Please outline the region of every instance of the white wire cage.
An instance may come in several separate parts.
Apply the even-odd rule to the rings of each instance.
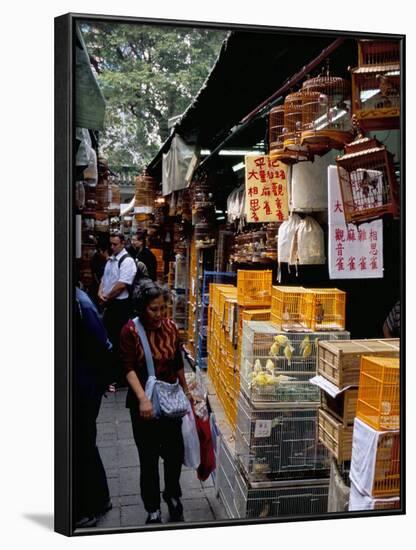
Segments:
[[[235,480],[235,493],[234,500],[237,512],[239,518],[253,519],[303,515],[308,514],[322,514],[327,512],[329,484],[329,479],[306,479],[289,482],[284,481],[269,483],[248,483],[238,471]]]
[[[238,516],[235,501],[235,479],[238,471],[236,466],[236,462],[232,455],[232,453],[222,435],[219,442],[219,454],[217,462],[217,481],[218,495],[226,510],[227,514],[230,518],[237,518]]]
[[[318,404],[312,404],[307,408],[293,408],[289,406],[272,408],[252,408],[241,393],[238,403],[236,434],[236,453],[239,464],[249,479],[255,481],[297,478],[302,477],[321,477],[327,475],[329,470],[329,453],[318,439]]]
[[[297,404],[318,403],[320,398],[319,389],[308,381],[316,374],[316,360],[318,341],[327,340],[350,339],[350,333],[346,331],[322,332],[281,332],[273,323],[257,321],[243,321],[242,348],[240,362],[240,388],[251,403],[290,403]]]

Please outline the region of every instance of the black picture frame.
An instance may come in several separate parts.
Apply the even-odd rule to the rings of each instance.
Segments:
[[[148,18],[69,13],[55,18],[55,418],[55,531],[66,536],[72,536],[177,529],[271,523],[396,515],[406,514],[406,493],[405,489],[406,451],[404,435],[406,430],[406,420],[403,412],[406,408],[405,393],[405,319],[406,315],[405,296],[405,204],[406,170],[405,145],[406,141],[405,106],[406,36],[399,34],[368,33],[338,30],[305,29],[280,27]],[[73,381],[74,309],[75,305],[74,290],[74,199],[73,186],[75,170],[74,161],[74,140],[75,134],[74,73],[75,69],[74,54],[75,24],[81,20],[94,20],[115,23],[133,23],[155,25],[181,26],[213,29],[265,31],[286,34],[298,34],[304,36],[332,36],[364,38],[388,38],[400,41],[402,66],[401,71],[401,177],[400,258],[402,323],[400,360],[401,364],[401,501],[400,509],[301,516],[256,520],[219,520],[211,523],[199,522],[177,526],[163,525],[159,527],[146,526],[110,528],[75,529],[73,513],[73,433],[72,420]]]

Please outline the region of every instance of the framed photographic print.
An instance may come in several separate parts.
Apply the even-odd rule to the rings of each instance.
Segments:
[[[401,514],[405,513],[403,416],[405,379],[403,345],[404,291],[404,133],[405,35],[399,35],[75,14],[55,18],[55,376],[55,531],[67,535],[76,535]]]

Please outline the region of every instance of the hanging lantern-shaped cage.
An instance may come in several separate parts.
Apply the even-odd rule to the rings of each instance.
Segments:
[[[360,138],[345,147],[345,154],[336,159],[343,203],[345,219],[347,223],[368,221],[389,214],[394,216],[398,215],[398,206],[399,202],[398,189],[394,171],[393,156],[376,138]]]
[[[351,107],[351,88],[349,82],[339,77],[325,75],[304,81],[302,89],[305,93],[303,101],[302,116],[302,128],[301,141],[302,145],[306,144],[312,148],[315,153],[322,154],[333,148],[340,149],[353,139],[350,111]]]
[[[272,159],[281,161],[287,163],[292,163],[303,160],[307,160],[307,156],[299,151],[287,149],[284,143],[286,130],[284,121],[285,113],[285,105],[279,105],[279,106],[272,108],[269,114],[269,154]]]
[[[400,45],[398,41],[372,41],[364,40],[359,42],[359,67],[352,69],[352,111],[363,131],[392,129],[399,128],[400,118]]]

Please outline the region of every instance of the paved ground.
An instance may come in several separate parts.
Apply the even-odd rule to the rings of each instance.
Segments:
[[[98,433],[97,442],[107,475],[113,507],[98,523],[96,527],[122,527],[144,525],[147,515],[140,497],[139,478],[140,471],[137,448],[134,443],[129,413],[125,406],[126,389],[119,389],[116,394],[107,394],[108,398],[103,398],[100,413],[97,422]],[[228,518],[225,509],[220,501],[216,496],[214,486],[210,477],[205,483],[198,480],[195,471],[184,467],[181,476],[185,522],[202,521],[210,521]],[[162,510],[163,522],[167,521],[168,514],[166,505],[162,500]],[[163,490],[162,460],[160,467],[161,479],[161,485]]]

